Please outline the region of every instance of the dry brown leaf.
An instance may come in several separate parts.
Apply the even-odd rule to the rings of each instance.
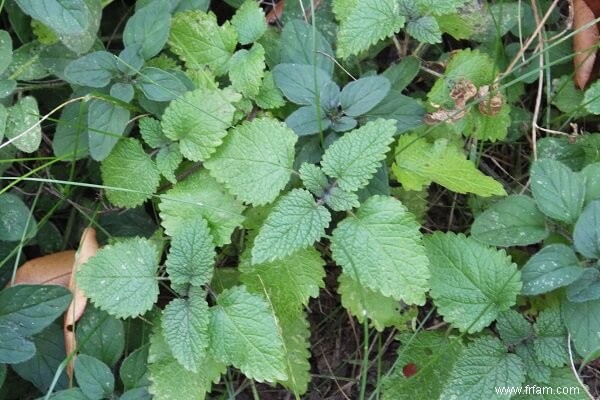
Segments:
[[[599,42],[599,25],[595,24],[586,29],[580,31],[575,34],[573,39],[575,75],[575,83],[580,89],[584,89],[590,82],[594,73],[597,69],[597,50]],[[573,24],[576,31],[600,16],[600,2],[597,0],[573,0]]]
[[[48,284],[59,285],[64,287],[68,287],[72,268],[75,258],[75,251],[69,250],[48,255],[30,260],[17,269],[14,282],[15,285],[24,284]]]
[[[92,228],[88,228],[84,230],[81,238],[80,245],[72,265],[70,277],[69,288],[73,294],[73,298],[71,303],[65,314],[64,325],[64,331],[66,354],[69,355],[76,349],[77,345],[74,328],[74,324],[80,319],[87,305],[87,299],[82,291],[78,286],[75,279],[76,271],[78,271],[82,265],[95,255],[99,247],[96,238],[96,231]],[[67,375],[72,379],[73,369],[73,364],[76,357],[72,357],[66,368]]]

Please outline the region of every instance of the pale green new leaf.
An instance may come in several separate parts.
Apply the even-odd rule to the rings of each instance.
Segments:
[[[569,352],[567,344],[567,331],[563,322],[559,308],[549,308],[540,312],[534,325],[534,329],[536,336],[534,340],[534,348],[538,360],[550,367],[560,367],[569,362]]]
[[[294,189],[280,198],[261,227],[252,249],[252,264],[259,264],[281,259],[301,249],[307,248],[324,235],[332,217],[325,207],[316,203],[309,191],[302,189]]]
[[[326,176],[323,172],[320,167],[310,163],[305,162],[301,166],[299,170],[299,174],[303,184],[306,189],[307,189],[316,196],[320,197],[323,196],[325,190],[328,185],[328,180]]]
[[[344,191],[344,190],[337,186],[332,187],[324,194],[323,199],[330,208],[335,211],[343,211],[352,209],[360,206],[359,197],[356,193]]]
[[[286,372],[289,378],[285,381],[278,381],[285,387],[295,394],[302,395],[307,391],[311,377],[310,370],[311,366],[309,359],[311,355],[310,350],[310,325],[307,320],[305,312],[301,310],[294,313],[282,316],[278,316],[279,326],[280,326],[285,347],[285,354]]]
[[[144,151],[140,142],[136,139],[128,138],[119,141],[108,156],[101,164],[101,172],[103,184],[111,188],[106,190],[106,196],[111,203],[121,207],[132,208],[140,205],[152,196],[158,187],[160,180],[160,174],[155,163],[151,159],[149,155]]]
[[[425,303],[425,293],[429,288],[428,280],[430,276],[427,259],[419,230],[420,226],[402,203],[391,197],[376,195],[365,201],[354,216],[349,216],[340,223],[334,231],[331,241],[332,258],[343,268],[343,273],[354,279],[365,287],[406,303],[421,305]]]
[[[260,87],[265,73],[265,52],[263,47],[257,42],[250,50],[242,49],[237,51],[232,57],[229,71],[229,75],[233,88],[243,94],[244,96],[252,98],[258,95],[260,91]]]
[[[431,16],[422,16],[422,17],[409,21],[406,26],[406,32],[418,41],[431,44],[440,43],[442,40],[442,33],[436,19]]]
[[[229,190],[241,200],[256,205],[270,203],[278,196],[289,180],[293,165],[294,155],[294,147],[298,137],[282,123],[272,118],[262,117],[242,124],[232,129],[224,140],[223,144],[205,165],[210,171],[211,175],[224,184]]]
[[[363,0],[357,2],[346,18],[341,22],[338,34],[338,42],[337,53],[339,57],[344,58],[357,54],[375,44],[380,40],[389,37],[398,32],[404,25],[405,21],[405,17],[399,14],[399,8],[395,0]]]
[[[460,234],[438,232],[428,236],[424,240],[430,262],[431,280],[431,296],[445,320],[463,332],[475,333],[486,327],[497,318],[499,314],[514,305],[521,288],[520,274],[515,265],[503,250],[497,250]]]
[[[322,159],[321,165],[324,172],[331,177],[336,179],[340,188],[347,191],[355,191],[366,186],[379,167],[386,154],[390,150],[389,146],[393,140],[393,136],[396,131],[395,121],[379,119],[343,135],[343,136],[328,147]]]
[[[217,298],[217,305],[210,309],[210,326],[209,331],[212,354],[219,360],[240,369],[244,375],[259,382],[284,381],[288,379],[284,358],[285,354],[284,347],[276,319],[267,301],[259,295],[249,293],[244,286],[236,286],[221,293]]]
[[[485,336],[476,339],[469,344],[456,363],[451,375],[440,398],[446,399],[477,400],[485,399],[494,400],[506,399],[506,395],[497,393],[494,388],[501,387],[517,387],[525,382],[525,366],[519,357],[513,354],[509,354],[504,346],[498,339],[489,336]]]
[[[96,255],[87,261],[76,274],[77,283],[84,293],[98,307],[119,318],[137,317],[150,309],[156,301],[159,293],[157,271],[158,267],[157,256],[157,249],[152,241],[139,238],[132,238],[124,240],[113,245],[108,245],[99,250]]]
[[[142,118],[138,121],[138,126],[141,135],[145,143],[149,146],[153,148],[160,148],[166,146],[171,143],[171,140],[164,135],[160,122],[156,119],[147,116]]]
[[[203,361],[205,360],[209,343],[208,327],[209,325],[209,308],[207,302],[202,296],[202,291],[192,292],[189,299],[175,298],[165,308],[163,312],[162,322],[162,326],[164,338],[174,356],[185,369],[195,372],[204,367]]]
[[[221,26],[218,25],[216,17],[212,12],[207,13],[197,10],[178,13],[172,19],[169,43],[171,50],[181,58],[189,69],[200,69],[207,64],[218,76],[226,73],[228,64],[237,44],[237,34],[234,28],[228,21]]]
[[[231,242],[230,237],[236,227],[241,226],[243,219],[242,213],[245,207],[230,194],[215,180],[210,176],[206,170],[200,170],[190,175],[184,180],[179,182],[162,196],[159,206],[161,221],[167,235],[173,236],[194,217],[201,217],[206,219],[216,245],[221,246]]]
[[[253,98],[257,106],[263,109],[275,109],[281,107],[285,104],[285,100],[281,91],[276,85],[271,71],[266,71],[262,82],[259,91],[258,95]]]
[[[309,299],[318,297],[320,288],[324,287],[323,280],[325,276],[324,265],[325,264],[318,251],[313,248],[306,248],[298,251],[280,260],[262,263],[257,265],[251,265],[249,254],[243,258],[240,268],[241,275],[240,279],[246,286],[250,292],[264,294],[266,295],[278,316],[287,315],[303,309],[303,306],[308,305]]]
[[[433,181],[456,193],[472,193],[485,197],[496,195],[507,195],[501,184],[477,169],[473,162],[467,159],[462,151],[450,144],[447,139],[438,139],[433,143],[429,143],[425,138],[410,134],[404,134],[399,138],[396,150],[395,162],[392,167],[394,174],[406,189],[413,190],[419,190]]]
[[[6,127],[5,134],[7,138],[11,140],[12,144],[20,150],[26,153],[31,153],[36,151],[41,143],[42,133],[41,126],[39,123],[39,111],[37,102],[35,98],[31,96],[25,96],[14,105],[8,109],[8,117],[6,121]]]
[[[175,172],[183,160],[183,156],[180,151],[178,143],[172,143],[165,147],[160,149],[156,155],[156,166],[162,175],[174,185],[177,181]]]
[[[246,45],[259,39],[267,29],[267,24],[264,12],[257,1],[251,0],[246,0],[238,9],[235,14],[231,19],[231,23],[235,29],[237,33],[239,44]]]
[[[182,155],[192,161],[205,161],[222,142],[222,138],[227,134],[226,130],[232,125],[235,108],[223,91],[198,89],[187,93],[178,99],[171,102],[164,112],[161,125],[165,136],[173,140],[179,140]]]
[[[208,283],[212,277],[214,263],[216,255],[214,242],[207,221],[201,217],[190,218],[173,236],[169,252],[165,265],[171,281],[176,284],[190,284],[194,286],[199,286]]]

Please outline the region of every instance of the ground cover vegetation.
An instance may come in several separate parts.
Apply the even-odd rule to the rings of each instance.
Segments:
[[[600,399],[600,171],[600,81],[596,81],[599,8],[594,1],[360,0],[137,0],[8,0],[0,2],[0,333],[0,398],[13,399],[451,399]],[[539,388],[509,395],[498,388]],[[571,392],[540,393],[542,386]]]

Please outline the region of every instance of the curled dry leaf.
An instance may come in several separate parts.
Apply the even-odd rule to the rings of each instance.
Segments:
[[[598,68],[597,55],[600,33],[598,24],[595,24],[585,29],[578,31],[584,26],[600,16],[600,2],[597,0],[573,0],[573,22],[576,33],[573,40],[575,75],[575,83],[580,89],[584,89],[590,82]]]
[[[69,288],[73,294],[73,298],[71,303],[65,314],[64,325],[65,346],[67,355],[71,354],[75,350],[77,345],[74,327],[75,322],[80,319],[87,305],[87,299],[81,289],[79,288],[75,279],[76,273],[82,265],[95,255],[99,248],[96,238],[96,231],[92,228],[86,228],[82,235],[79,248],[72,264],[69,284]],[[68,376],[72,379],[74,358],[72,357],[66,369]]]
[[[15,275],[14,285],[25,284],[34,284],[59,285],[64,287],[68,287],[72,268],[75,258],[76,251],[70,250],[59,252],[29,260],[18,269]]]

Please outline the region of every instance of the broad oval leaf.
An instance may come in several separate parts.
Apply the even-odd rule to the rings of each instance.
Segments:
[[[74,367],[74,371],[77,382],[82,392],[90,399],[100,399],[112,396],[114,388],[114,377],[109,367],[99,360],[91,356],[84,354],[79,354],[75,360]]]
[[[156,101],[169,101],[177,98],[187,92],[187,88],[175,75],[161,69],[152,67],[145,67],[140,71],[135,85],[145,94],[148,99]]]
[[[521,290],[520,273],[504,251],[491,248],[461,234],[439,232],[425,237],[425,245],[430,262],[431,280],[431,295],[438,308],[438,312],[450,323],[461,331],[471,333],[480,331],[494,321],[500,313],[507,310],[516,303],[516,299]]]
[[[566,326],[572,338],[574,346],[578,353],[585,358],[593,354],[597,354],[600,349],[600,337],[598,334],[600,327],[600,300],[596,300],[584,302],[572,302],[567,300],[562,302],[562,314]]]
[[[531,188],[533,196],[542,212],[551,218],[569,223],[573,223],[577,220],[582,209],[585,197],[585,183],[580,176],[558,161],[550,159],[540,159],[535,162],[531,168]]]
[[[34,357],[36,350],[35,344],[31,341],[23,336],[15,325],[9,321],[0,322],[0,363],[13,364],[23,362]]]
[[[12,242],[19,241],[23,238],[27,239],[36,235],[37,229],[37,223],[32,215],[30,216],[31,212],[26,204],[18,197],[11,193],[4,193],[0,195],[0,240]]]
[[[390,91],[391,85],[388,79],[383,76],[373,76],[369,77],[365,77],[349,83],[341,90],[340,99],[341,106],[345,114],[353,117],[357,117],[366,113],[372,109],[384,99]]]
[[[291,102],[301,105],[310,105],[315,103],[320,96],[321,90],[333,81],[327,72],[316,66],[288,63],[283,64],[278,64],[273,70],[273,77],[277,86]]]
[[[475,239],[487,244],[498,246],[511,246],[518,245],[522,246],[540,242],[548,236],[549,232],[546,225],[544,216],[538,209],[534,200],[528,196],[520,195],[512,195],[495,203],[481,214],[476,217],[471,227],[471,234]]]
[[[428,262],[419,230],[419,225],[402,203],[392,197],[382,196],[372,196],[361,206],[355,216],[348,217],[341,222],[334,231],[331,241],[332,258],[343,268],[343,273],[365,287],[406,303],[421,305],[425,303],[425,293],[429,288],[428,281],[429,277]]]
[[[289,181],[294,159],[294,147],[298,137],[282,123],[274,119],[265,117],[246,122],[232,129],[214,155],[205,164],[212,176],[222,183],[239,199],[245,202],[259,205],[272,202]]]
[[[6,137],[11,140],[11,143],[20,150],[27,153],[35,152],[39,147],[41,142],[42,134],[40,122],[40,116],[37,101],[33,96],[25,96],[14,105],[8,109],[8,114],[5,133]]]
[[[302,106],[290,114],[285,120],[285,124],[295,132],[299,136],[305,136],[315,134],[321,131],[324,131],[331,126],[331,121],[322,110],[320,110],[313,105],[306,106]]]
[[[64,75],[68,82],[79,85],[97,88],[102,88],[108,85],[112,79],[119,73],[115,56],[107,51],[96,51],[79,58],[73,61],[67,65],[64,71]]]
[[[585,302],[600,299],[600,272],[595,268],[585,268],[577,280],[572,283],[567,287],[566,294],[569,301],[574,302]]]
[[[78,351],[96,358],[109,366],[114,367],[123,354],[125,343],[125,331],[122,321],[92,306],[88,306],[80,321],[76,324],[76,337],[79,344]]]
[[[141,56],[147,60],[158,54],[165,44],[168,38],[171,20],[171,16],[166,2],[154,1],[148,5],[137,10],[132,17],[128,20],[123,33],[123,42],[126,47],[139,47]]]
[[[89,145],[89,151],[92,158],[97,161],[101,161],[107,157],[115,145],[122,136],[129,121],[130,114],[128,110],[117,105],[102,100],[94,99],[89,104],[87,118],[87,130]]]
[[[301,249],[306,248],[322,237],[331,220],[331,215],[325,207],[316,203],[309,191],[302,189],[294,189],[280,198],[261,227],[252,249],[252,264],[259,264],[281,259]]]
[[[595,200],[588,204],[578,219],[573,232],[573,237],[574,245],[577,251],[586,257],[595,259],[600,258],[600,200]]]
[[[77,282],[87,297],[98,307],[119,318],[135,317],[144,313],[150,309],[156,301],[158,296],[158,279],[156,275],[158,267],[156,246],[149,240],[138,238],[133,238],[124,240],[113,245],[108,245],[99,250],[96,255],[86,262],[76,274]]]
[[[5,71],[7,67],[11,64],[12,60],[12,53],[13,49],[12,40],[9,33],[3,30],[0,30],[0,74]]]
[[[244,375],[259,382],[272,382],[278,380],[287,380],[286,367],[284,359],[284,346],[275,317],[267,301],[259,295],[250,294],[244,286],[236,286],[221,293],[217,298],[217,305],[210,309],[210,348],[215,357],[223,362],[239,368]]]
[[[568,246],[561,244],[553,244],[545,247],[530,258],[522,269],[521,273],[523,284],[522,293],[526,295],[535,295],[548,292],[560,287],[566,286],[575,281],[580,277],[584,270],[580,265],[576,255]]]
[[[332,58],[333,52],[332,47],[324,36],[317,30],[315,34],[316,47],[313,51],[313,29],[312,25],[301,19],[294,19],[286,22],[281,33],[280,41],[281,63],[294,63],[299,64],[314,65],[316,59],[316,65],[320,68],[332,75],[334,68],[334,63]],[[314,51],[318,52],[315,55]]]

